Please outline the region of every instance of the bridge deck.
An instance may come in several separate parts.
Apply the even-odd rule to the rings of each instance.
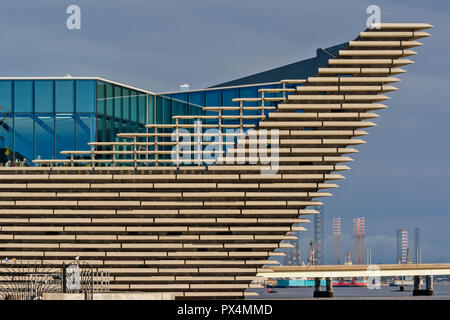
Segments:
[[[332,278],[345,277],[357,277],[380,276],[414,276],[437,275],[450,275],[450,263],[444,263],[442,264],[390,264],[368,265],[327,265],[305,266],[281,266],[271,267],[258,274],[258,276],[272,279],[275,278],[323,278],[328,277]]]

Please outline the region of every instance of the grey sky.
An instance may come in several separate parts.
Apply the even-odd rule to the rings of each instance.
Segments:
[[[176,90],[181,83],[188,82],[192,88],[201,88],[300,60],[312,57],[318,47],[326,47],[354,39],[365,26],[367,5],[374,4],[381,6],[383,22],[427,22],[434,25],[431,38],[423,40],[424,46],[416,49],[420,54],[412,58],[416,64],[406,67],[407,73],[400,76],[399,91],[390,94],[389,109],[379,112],[381,117],[375,120],[378,126],[369,130],[367,144],[359,147],[360,153],[353,156],[355,162],[349,164],[353,170],[344,173],[347,179],[339,182],[340,188],[331,191],[334,196],[324,200],[327,233],[331,233],[331,216],[343,216],[343,232],[351,237],[351,217],[365,216],[367,221],[368,247],[372,248],[377,261],[394,262],[396,228],[403,227],[410,229],[410,243],[414,226],[421,226],[424,245],[423,261],[450,261],[450,186],[450,113],[448,95],[450,87],[449,58],[450,5],[448,1],[396,1],[318,0],[314,1],[272,0],[229,0],[225,1],[205,0],[38,0],[2,0],[0,6],[1,76],[61,76],[68,73],[74,76],[99,76],[156,92]],[[82,12],[82,29],[70,31],[66,27],[66,7],[71,4],[80,5]]]

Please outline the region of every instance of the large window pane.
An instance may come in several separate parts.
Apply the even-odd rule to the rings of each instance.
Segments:
[[[154,118],[154,112],[155,108],[154,106],[155,96],[151,95],[149,95],[148,98],[148,106],[147,123],[150,124],[154,124],[155,119]]]
[[[128,121],[131,120],[130,105],[130,90],[126,89],[123,89],[123,119]]]
[[[186,102],[187,104],[188,100],[188,94],[186,93],[177,93],[179,94],[175,94],[171,95],[172,98],[176,100]]]
[[[56,112],[74,112],[74,80],[57,80],[55,83],[55,106]]]
[[[172,123],[172,110],[171,105],[172,107],[171,99],[169,98],[165,98],[163,99],[162,110],[162,123],[167,124],[168,124]]]
[[[137,122],[138,120],[138,92],[134,91],[132,91],[130,92],[131,96],[131,120]]]
[[[245,88],[241,88],[240,91],[240,98],[257,98],[258,96],[257,88],[255,87],[249,87]],[[249,105],[255,106],[259,103],[256,102],[245,102],[245,105],[251,106]]]
[[[244,88],[240,88],[240,97],[243,98],[254,98],[258,97],[257,87],[248,87]],[[255,110],[245,110],[244,113],[246,115],[257,115],[259,111]],[[249,106],[257,106],[259,102],[253,101],[249,102],[244,102],[244,105]],[[257,124],[257,120],[255,119],[251,119],[253,120],[246,120],[246,123],[255,125]]]
[[[114,91],[114,117],[117,119],[122,119],[122,88],[118,86],[115,86]]]
[[[71,151],[75,149],[75,123],[73,114],[57,114],[55,123],[56,147],[55,157],[58,159],[62,159],[67,158],[67,155],[61,155],[60,152],[63,151]]]
[[[114,141],[114,126],[113,122],[114,122],[112,118],[107,118],[106,121],[106,137],[107,141]]]
[[[95,142],[95,116],[93,115],[82,114],[76,116],[76,150],[90,150],[89,142]]]
[[[156,108],[155,106],[156,112],[156,123],[160,124],[164,123],[163,116],[163,104],[166,99],[167,101],[167,99],[161,96],[156,96]]]
[[[96,141],[102,142],[106,141],[105,130],[105,121],[104,117],[98,116],[97,115],[96,122]]]
[[[105,109],[106,101],[105,103],[106,93],[106,87],[105,89],[106,84],[103,82],[98,81],[97,84],[97,113],[104,115],[105,113]]]
[[[78,112],[85,112],[90,113],[95,112],[95,80],[76,80],[76,93],[77,91],[76,100],[77,101],[76,110]]]
[[[15,80],[14,83],[14,112],[33,112],[33,81],[29,80]]]
[[[221,106],[222,104],[222,91],[220,90],[216,90],[212,91],[206,92],[206,106]]]
[[[11,112],[12,112],[12,81],[1,80],[0,83],[0,112],[4,113]]]
[[[114,116],[114,103],[113,98],[114,96],[113,85],[109,84],[106,84],[106,114],[111,117]]]
[[[147,109],[146,102],[146,96],[145,94],[141,94],[139,97],[139,120],[138,118],[139,123],[141,123],[145,124],[146,122],[146,107]]]
[[[33,160],[33,133],[34,123],[32,114],[16,114],[14,117],[14,150],[16,159],[20,161],[25,158],[29,161]]]
[[[223,90],[223,105],[226,106],[236,106],[240,104],[237,102],[233,102],[232,99],[237,98],[239,98],[239,89],[237,88],[233,89],[229,89]]]
[[[13,119],[9,113],[9,115],[5,114],[0,114],[0,162],[4,164],[9,160],[13,160]]]
[[[35,159],[54,159],[54,116],[51,114],[35,114]]]
[[[193,93],[189,93],[189,103],[193,105],[201,106],[201,107],[205,106],[204,104],[205,100],[204,102],[205,97],[204,96],[204,92],[191,92]]]
[[[53,91],[54,93],[53,84],[54,82],[51,80],[35,80],[35,112],[54,112],[53,106],[53,102],[54,98]]]

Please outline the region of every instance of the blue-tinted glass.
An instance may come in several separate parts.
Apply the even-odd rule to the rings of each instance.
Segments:
[[[0,162],[4,164],[9,160],[13,160],[13,120],[10,113],[9,115],[5,114],[0,114]]]
[[[56,146],[56,150],[55,157],[59,159],[63,159],[68,157],[65,155],[61,155],[60,152],[63,151],[73,151],[75,148],[75,122],[73,114],[56,114],[55,124]]]
[[[114,134],[113,119],[108,119],[110,118],[106,119],[106,137],[107,141],[113,141],[115,136]]]
[[[33,112],[33,81],[29,80],[15,80],[14,83],[14,112]]]
[[[90,113],[95,112],[96,85],[94,80],[76,80],[76,94],[77,92],[76,99],[76,112],[88,112]]]
[[[182,101],[178,101],[174,100],[172,102],[172,109],[173,115],[188,115],[189,110],[188,109],[188,104]]]
[[[112,84],[106,84],[106,112],[107,116],[113,117],[114,115],[114,103],[113,96],[114,94],[113,89],[114,89]]]
[[[105,109],[106,101],[105,103],[106,94],[106,90],[105,85],[107,85],[103,82],[97,81],[97,95],[96,93],[97,99],[97,113],[104,115],[105,113]]]
[[[51,114],[35,114],[35,159],[54,159],[54,116]]]
[[[16,114],[14,117],[14,150],[16,159],[23,160],[21,159],[25,158],[29,161],[33,160],[33,131],[34,123],[32,114]]]
[[[97,116],[96,121],[96,141],[102,142],[106,141],[105,128],[105,120],[103,117],[99,116]]]
[[[139,123],[145,124],[146,122],[146,108],[147,110],[146,101],[146,95],[142,94],[141,94],[139,98]]]
[[[162,112],[163,122],[161,123],[168,124],[172,123],[171,100],[172,99],[166,98],[163,99]]]
[[[257,87],[246,87],[244,88],[240,88],[240,97],[243,98],[257,98],[258,94]],[[258,110],[245,110],[244,113],[246,115],[256,115],[258,114]],[[259,102],[255,101],[251,101],[247,102],[243,102],[245,106],[257,106]],[[258,120],[247,120],[246,123],[252,124],[256,124]]]
[[[186,93],[176,93],[178,94],[174,94],[170,96],[175,100],[186,102],[188,102],[188,94]]]
[[[237,102],[233,102],[232,99],[240,97],[239,96],[239,89],[237,88],[233,89],[229,89],[223,90],[223,105],[226,106],[235,106],[240,104]]]
[[[138,92],[134,91],[130,91],[131,99],[131,104],[130,102],[131,110],[131,120],[137,122],[138,120]]]
[[[243,98],[254,98],[258,97],[257,87],[247,87],[245,88],[240,88],[240,97]],[[257,105],[257,103],[255,102],[247,102],[244,104],[249,105]]]
[[[11,112],[12,112],[12,83],[11,81],[1,80],[0,83],[0,112],[4,113]]]
[[[206,92],[206,106],[221,106],[222,104],[222,91],[220,90],[213,90],[215,91],[210,91]]]
[[[164,106],[163,105],[165,98],[164,98],[161,96],[157,96],[156,99],[156,123],[160,124],[164,123],[163,118],[163,110]]]
[[[90,147],[88,145],[89,142],[95,142],[95,116],[86,114],[78,114],[76,118],[76,150],[90,150]]]
[[[116,136],[116,134],[120,132],[124,132],[124,127],[123,129],[122,122],[120,121],[114,121],[113,125],[114,127],[114,133],[112,142],[113,141],[120,141],[121,138]]]
[[[53,83],[55,83],[51,80],[35,80],[35,112],[53,112]]]
[[[204,92],[193,92],[189,93],[189,102],[191,105],[195,105],[203,107],[204,105],[205,107],[204,100]]]
[[[148,98],[148,108],[147,123],[150,124],[154,124],[155,119],[154,118],[154,110],[155,110],[154,106],[155,96],[151,95],[149,95]]]
[[[122,88],[118,86],[115,86],[114,91],[114,117],[118,119],[122,119]]]
[[[128,120],[130,120],[130,90],[126,89],[123,89],[123,119]]]
[[[56,112],[74,112],[74,82],[73,80],[55,80],[55,108]]]

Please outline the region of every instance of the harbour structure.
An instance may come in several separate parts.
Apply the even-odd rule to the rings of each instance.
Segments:
[[[341,264],[341,217],[336,217],[334,218],[333,219],[333,230],[334,250],[334,256],[336,266]]]
[[[434,295],[434,289],[433,280],[435,276],[450,274],[450,263],[441,263],[437,264],[387,264],[373,265],[369,267],[362,265],[327,265],[305,266],[273,266],[257,274],[267,280],[282,279],[292,279],[293,281],[306,278],[313,279],[315,284],[314,297],[333,297],[333,279],[362,277],[367,279],[371,278],[376,281],[372,285],[380,284],[381,277],[399,277],[404,279],[406,277],[413,277],[413,282],[410,284],[414,287],[412,295],[416,296],[425,295]],[[421,277],[425,277],[425,288],[421,287],[422,282]]]
[[[374,111],[386,108],[381,102],[389,98],[384,94],[397,89],[392,84],[400,80],[395,76],[404,72],[402,67],[413,62],[404,58],[417,54],[411,48],[421,45],[417,40],[430,35],[424,31],[432,25],[418,23],[383,23],[379,29],[366,29],[332,57],[327,57],[326,66],[317,68],[315,74],[303,79],[285,79],[278,82],[275,88],[261,88],[257,98],[233,98],[231,106],[204,106],[200,114],[172,115],[170,121],[147,123],[143,132],[134,131],[118,133],[112,141],[91,141],[88,150],[63,150],[64,159],[34,159],[35,167],[0,167],[1,209],[0,257],[18,257],[24,263],[36,260],[59,265],[77,256],[110,275],[109,288],[113,291],[152,291],[173,293],[179,298],[244,297],[259,278],[258,274],[273,262],[270,258],[277,255],[273,250],[284,246],[282,240],[293,239],[285,233],[305,230],[293,225],[309,222],[305,216],[319,213],[311,206],[322,206],[318,198],[330,196],[328,189],[337,187],[333,180],[343,179],[341,172],[350,168],[342,163],[352,161],[348,154],[356,152],[355,146],[364,142],[361,138],[374,123],[366,120],[379,117]],[[278,152],[277,162],[268,162],[258,156],[255,163],[249,159],[250,152],[260,149],[249,143],[243,143],[244,161],[233,154],[231,164],[221,161],[236,144],[235,140],[224,143],[225,129],[254,130],[252,134],[265,137],[274,153]],[[207,129],[216,129],[215,134],[219,136],[219,157],[208,164],[203,140],[197,137]],[[191,164],[182,163],[175,152],[175,159],[171,157],[174,145],[178,149],[180,127],[197,138],[183,143],[192,150]]]
[[[353,240],[354,244],[353,249],[353,253],[354,263],[357,264],[365,264],[365,218],[363,217],[358,217],[353,219]]]
[[[414,245],[415,250],[414,253],[414,257],[415,257],[414,261],[416,264],[420,264],[422,262],[421,243],[420,228],[416,227],[414,230],[414,240],[415,238]]]
[[[398,229],[397,232],[397,260],[399,264],[404,264],[408,263],[409,250],[408,237],[408,231],[405,229]]]
[[[313,216],[314,226],[313,224],[314,236],[314,240],[313,240],[315,247],[314,253],[315,255],[314,263],[320,265],[324,264],[324,209],[323,205],[321,206],[316,206],[315,209],[318,213]]]

